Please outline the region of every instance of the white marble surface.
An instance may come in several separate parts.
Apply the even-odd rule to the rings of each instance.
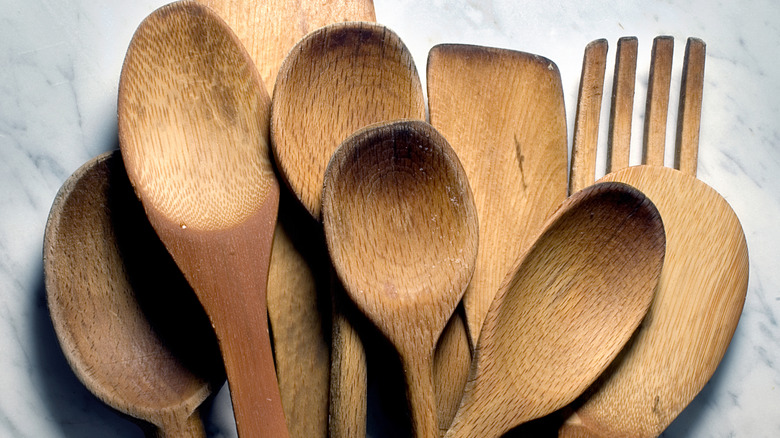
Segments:
[[[605,36],[613,49],[619,36],[636,35],[640,42],[636,121],[641,123],[652,37],[664,33],[677,37],[673,87],[679,86],[681,60],[686,36],[698,36],[708,43],[699,176],[724,196],[742,221],[750,252],[749,288],[742,318],[723,363],[703,391],[664,435],[671,437],[780,437],[780,269],[776,268],[780,243],[780,76],[780,5],[773,0],[731,2],[690,0],[608,2],[599,0],[525,2],[472,0],[375,0],[378,20],[399,33],[413,53],[423,79],[428,48],[439,42],[461,42],[505,47],[544,55],[557,63],[562,74],[571,136],[583,47],[590,41]],[[49,208],[60,185],[81,164],[101,152],[117,148],[116,98],[120,67],[131,35],[144,16],[165,2],[158,0],[93,2],[85,0],[0,0],[0,161],[0,378],[0,437],[50,437],[141,436],[140,430],[93,397],[72,374],[56,342],[45,304],[41,257],[43,232]],[[209,436],[234,436],[227,393],[223,390],[208,410]],[[673,91],[670,107],[678,101]]]

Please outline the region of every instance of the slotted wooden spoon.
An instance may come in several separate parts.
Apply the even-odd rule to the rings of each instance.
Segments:
[[[479,340],[463,400],[447,437],[497,437],[519,424],[548,414],[571,402],[597,378],[626,343],[646,313],[652,299],[664,259],[664,228],[657,210],[643,194],[630,186],[618,183],[604,183],[587,188],[568,198],[550,219],[533,245],[520,259],[502,285],[489,311]]]
[[[250,57],[227,25],[213,11],[195,2],[176,2],[158,9],[141,23],[130,44],[120,78],[118,106],[120,144],[128,175],[154,228],[192,286],[212,322],[223,354],[239,434],[243,436],[284,437],[288,435],[279,395],[267,327],[266,287],[269,258],[280,190],[274,175],[268,143],[268,113],[271,101]]]
[[[267,301],[277,375],[288,428],[292,437],[309,438],[328,437],[328,408],[330,381],[330,322],[329,261],[325,250],[318,245],[311,245],[312,241],[322,240],[320,225],[298,206],[295,197],[282,186],[278,220],[275,228],[267,289]],[[252,56],[270,96],[273,91],[278,71],[289,50],[307,33],[325,25],[342,21],[376,21],[372,0],[304,1],[281,0],[269,1],[227,0],[200,0],[213,9],[229,24]]]
[[[425,119],[425,108],[423,91],[411,54],[397,35],[385,27],[370,23],[353,22],[329,25],[309,34],[293,48],[281,67],[274,93],[271,124],[272,146],[279,170],[293,192],[313,217],[320,221],[323,176],[328,163],[339,144],[355,131],[371,123],[410,118]],[[338,289],[334,294],[330,412],[330,433],[332,437],[366,435],[366,358],[362,343],[347,314],[350,308],[341,304],[346,298]]]
[[[462,296],[473,272],[478,243],[478,227],[474,200],[464,171],[456,155],[445,139],[428,124],[421,121],[403,121],[369,127],[350,136],[339,148],[327,168],[323,192],[323,220],[327,244],[337,272],[351,298],[396,347],[404,367],[414,435],[421,438],[439,437],[433,381],[433,357],[437,341]]]
[[[150,437],[206,437],[197,407],[224,381],[224,371],[216,341],[206,316],[187,283],[150,226],[127,178],[119,151],[99,156],[86,163],[65,182],[56,197],[49,216],[44,239],[44,268],[48,304],[54,328],[65,356],[76,375],[90,391],[107,404],[128,415],[148,423],[145,427]]]
[[[664,221],[667,234],[666,258],[654,302],[641,328],[609,371],[579,400],[570,407],[571,413],[558,434],[564,437],[599,436],[625,436],[648,437],[659,435],[701,390],[717,368],[735,331],[744,303],[748,277],[748,255],[745,237],[737,217],[726,201],[710,187],[695,178],[703,83],[705,48],[703,41],[693,38],[688,40],[684,64],[677,132],[675,165],[679,170],[663,167],[666,121],[672,60],[673,40],[669,37],[659,37],[654,44],[646,107],[643,161],[649,165],[627,167],[630,129],[621,129],[613,122],[612,156],[626,158],[611,162],[611,172],[601,180],[625,182],[643,191],[656,205]],[[622,69],[636,70],[636,38],[621,39],[618,48],[615,87],[631,92],[613,93],[613,112],[619,113],[611,119],[631,120],[634,74],[622,73]],[[595,150],[597,135],[591,133],[582,150]],[[595,156],[578,157],[575,149],[573,159],[595,161]],[[592,180],[595,175],[588,173],[577,179],[583,181]],[[586,54],[583,69],[591,68]],[[592,88],[592,84],[582,84],[583,89]],[[598,119],[592,128],[597,129]]]
[[[554,63],[542,57],[517,51],[468,45],[447,44],[433,47],[428,56],[427,81],[431,124],[445,136],[462,162],[474,193],[480,225],[480,245],[474,276],[463,298],[471,346],[476,344],[484,318],[501,282],[535,237],[543,224],[567,196],[567,145],[565,111],[560,73]],[[440,429],[445,432],[455,415],[470,366],[469,344],[460,322],[450,323],[437,352],[439,373],[437,387]],[[459,320],[460,312],[453,317]]]

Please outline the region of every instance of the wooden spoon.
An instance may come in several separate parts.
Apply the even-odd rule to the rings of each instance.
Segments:
[[[431,124],[446,137],[462,162],[474,193],[480,225],[480,246],[474,276],[463,299],[471,346],[475,345],[486,313],[502,281],[518,258],[531,244],[544,223],[567,196],[567,141],[565,111],[560,74],[554,63],[543,57],[517,51],[467,45],[447,44],[433,47],[428,56],[427,79]],[[449,332],[462,325],[455,322],[446,330],[437,354],[446,364],[437,365],[442,371],[438,386],[440,427],[445,432],[457,410],[470,365],[469,342],[448,342],[448,339],[461,340],[464,336]]]
[[[265,293],[270,252],[280,190],[272,169],[268,140],[269,98],[253,63],[235,35],[213,11],[195,2],[176,2],[158,9],[142,22],[131,41],[121,75],[118,102],[120,144],[128,175],[156,231],[192,286],[214,326],[223,355],[239,434],[243,436],[287,437],[268,333]]]
[[[536,242],[517,263],[512,273],[506,278],[489,311],[479,341],[463,401],[447,437],[496,437],[522,423],[550,413],[572,401],[595,380],[615,357],[644,317],[650,304],[663,264],[665,243],[664,228],[657,210],[642,193],[624,184],[610,183],[592,186],[571,196],[550,219]]]
[[[323,193],[323,220],[327,244],[336,270],[352,300],[378,327],[396,347],[404,366],[413,427],[416,437],[439,437],[433,382],[433,355],[438,338],[461,298],[473,272],[478,242],[477,216],[473,198],[462,166],[446,140],[427,123],[420,121],[403,121],[366,128],[348,138],[337,151],[327,169]]]
[[[312,438],[328,436],[328,410],[330,379],[330,322],[329,261],[324,245],[311,245],[315,241],[322,241],[320,224],[298,205],[297,198],[282,187],[278,219],[274,234],[267,289],[267,302],[277,375],[281,398],[291,437]],[[300,1],[199,0],[213,9],[229,24],[252,56],[270,95],[273,91],[278,70],[289,50],[309,31],[338,21],[376,21],[372,0]]]
[[[736,328],[744,303],[748,277],[748,255],[746,243],[738,218],[728,204],[715,190],[693,177],[671,168],[650,166],[637,166],[620,170],[605,177],[601,181],[621,181],[636,187],[653,200],[663,218],[668,233],[666,259],[654,302],[641,328],[620,359],[589,393],[584,402],[568,420],[559,435],[567,437],[592,436],[626,436],[649,437],[659,435],[701,390],[712,375],[723,357]]]
[[[381,25],[354,22],[329,25],[310,33],[292,49],[282,65],[274,91],[271,120],[272,146],[279,170],[293,192],[313,217],[319,221],[324,173],[328,163],[339,144],[355,131],[371,123],[408,118],[425,119],[424,95],[411,53],[396,34]],[[333,297],[332,355],[330,405],[330,436],[366,436],[367,384],[366,357],[362,342],[353,325],[360,315],[349,314],[351,308],[343,303],[348,300],[337,287]]]
[[[65,182],[54,201],[48,220],[44,241],[44,268],[48,303],[53,324],[64,353],[75,374],[98,398],[119,411],[150,424],[149,436],[170,437],[206,437],[197,407],[224,381],[224,371],[216,341],[206,316],[185,280],[148,222],[127,178],[120,154],[115,152],[104,154],[86,163]]]

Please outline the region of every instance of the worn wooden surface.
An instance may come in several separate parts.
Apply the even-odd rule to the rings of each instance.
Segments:
[[[268,332],[266,302],[267,274],[280,190],[272,169],[268,142],[269,96],[250,56],[227,25],[213,11],[195,2],[178,2],[159,9],[142,21],[131,42],[120,77],[118,106],[120,146],[129,177],[154,228],[195,291],[215,329],[225,363],[238,431],[243,436],[283,437],[288,435],[281,403]]]

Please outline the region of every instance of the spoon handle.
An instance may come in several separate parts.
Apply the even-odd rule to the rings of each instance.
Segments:
[[[189,415],[185,412],[174,412],[168,415],[161,415],[161,425],[157,428],[155,428],[146,434],[148,438],[206,438],[205,428],[198,410]]]
[[[276,211],[279,193],[277,188],[259,210],[241,224],[229,229],[205,232],[186,229],[169,222],[159,220],[160,216],[153,210],[148,211],[150,220],[164,242],[169,242],[168,248],[178,265],[190,267],[184,274],[192,286],[211,321],[218,339],[223,357],[239,436],[244,437],[283,438],[289,436],[282,407],[270,342],[268,326],[266,299],[267,278]]]
[[[414,354],[403,354],[402,358],[407,384],[407,395],[411,411],[413,429],[416,438],[437,438],[439,434],[436,406],[433,370],[433,350],[428,354],[424,355]]]

